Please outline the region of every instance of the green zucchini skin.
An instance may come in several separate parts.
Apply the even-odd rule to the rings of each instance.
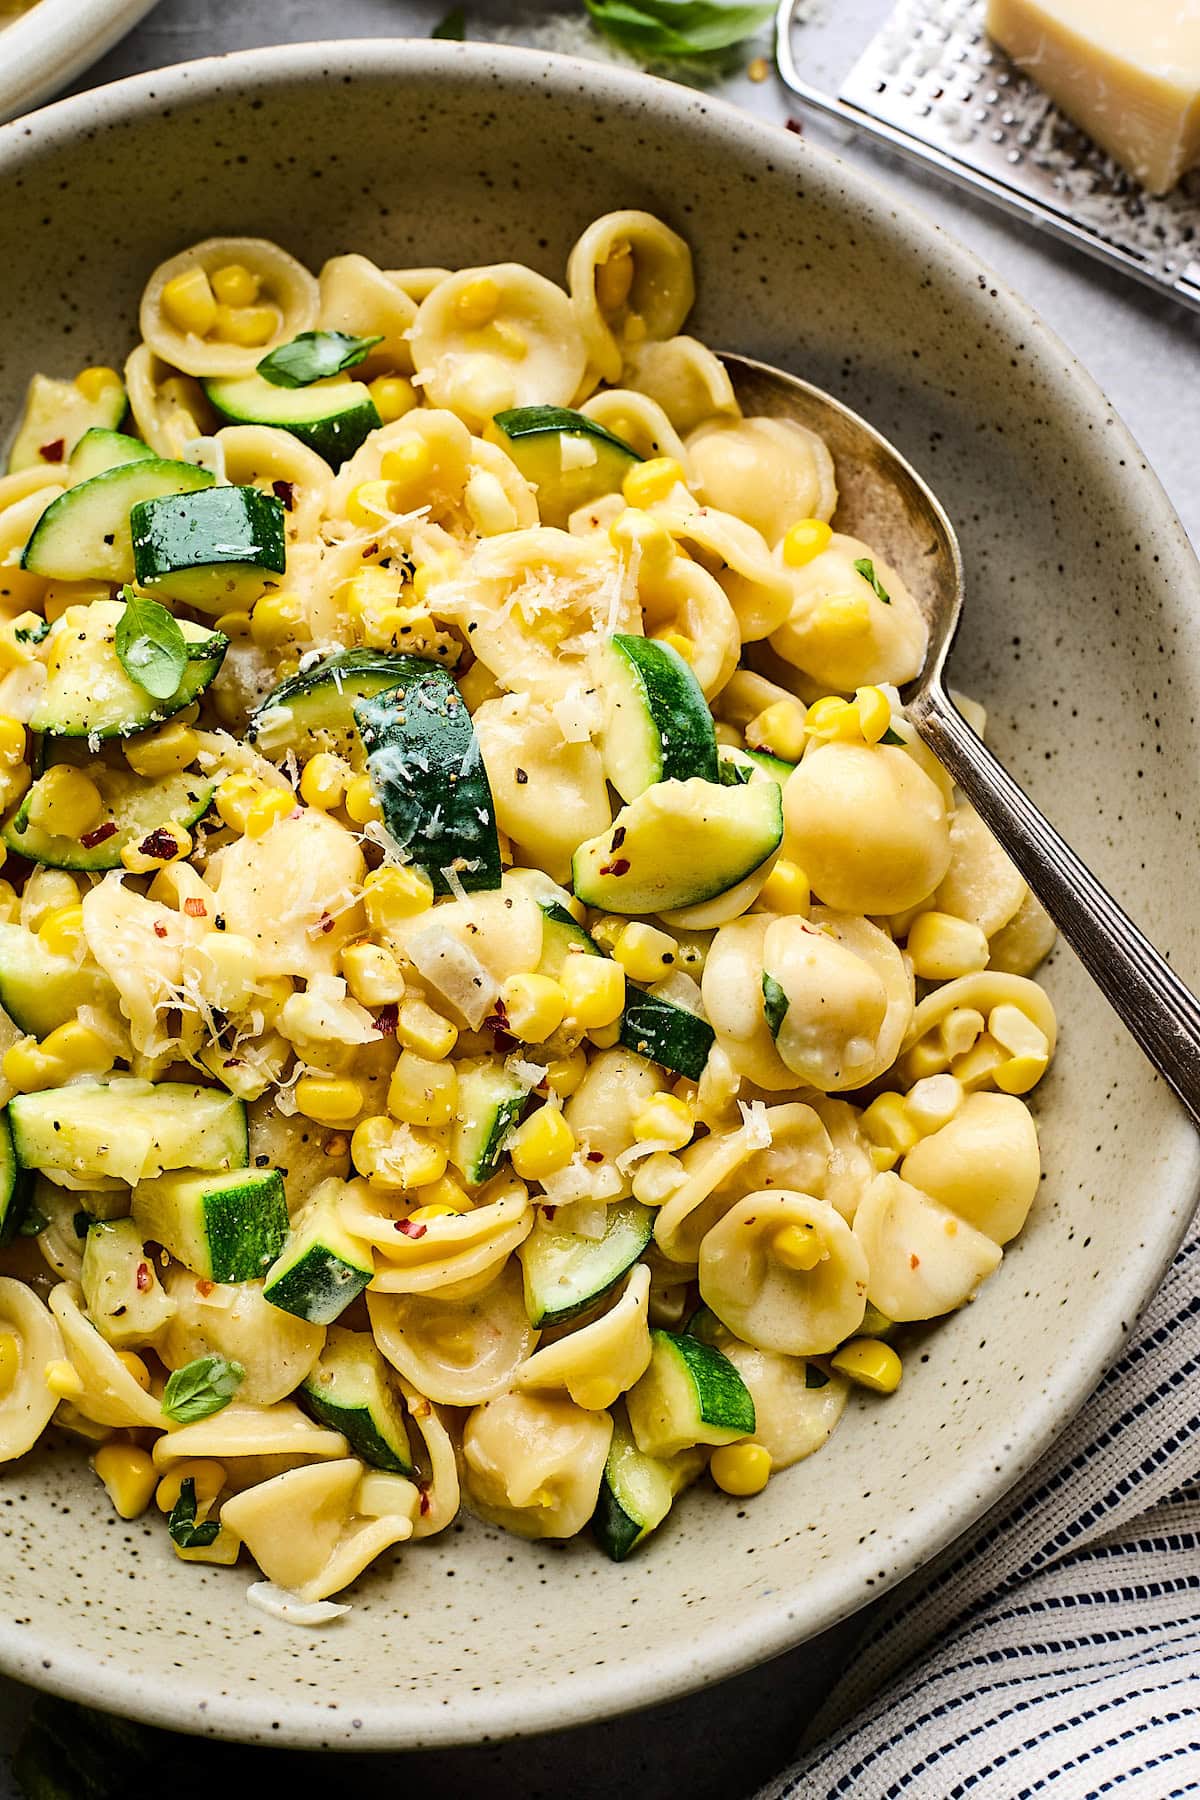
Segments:
[[[536,493],[540,518],[544,524],[565,528],[572,512],[609,494],[619,493],[626,473],[642,459],[634,449],[597,422],[572,409],[549,406],[533,406],[496,413],[487,433],[507,454]],[[563,467],[563,452],[566,439],[581,441],[590,448],[592,461]]]
[[[48,677],[29,720],[31,731],[48,737],[113,739],[134,735],[168,719],[200,696],[218,674],[228,648],[228,638],[186,619],[178,622],[186,641],[187,663],[178,689],[164,700],[153,697],[128,677],[116,653],[116,633],[125,609],[122,602],[98,600],[87,606],[81,621],[75,608],[52,628]]]
[[[112,467],[71,488],[52,501],[40,517],[22,553],[21,567],[54,580],[104,580],[114,583],[130,583],[135,573],[130,518],[133,507],[152,498],[194,493],[215,486],[211,472],[189,463],[154,457],[135,460]]]
[[[623,799],[629,802],[655,783],[696,777],[715,783],[719,777],[714,723],[704,694],[690,667],[673,647],[644,636],[616,634],[608,641],[603,654],[601,684],[607,706],[603,748],[606,775]]]
[[[733,788],[697,779],[655,783],[621,809],[611,827],[577,847],[572,862],[574,894],[587,905],[618,914],[668,913],[700,905],[739,885],[775,853],[783,837],[782,793],[772,780]]]
[[[503,1147],[508,1131],[518,1120],[526,1102],[527,1088],[498,1061],[463,1070],[459,1077],[458,1114],[453,1130],[451,1145],[451,1159],[471,1186],[482,1186],[497,1173],[503,1156]]]
[[[187,830],[208,811],[216,783],[191,772],[152,780],[107,765],[84,765],[100,789],[105,811],[97,832],[112,824],[116,829],[96,842],[48,833],[29,822],[29,810],[36,782],[0,829],[0,837],[9,850],[45,866],[97,872],[121,867],[121,850],[128,842],[144,842],[154,831],[173,822]],[[85,834],[92,841],[96,832]]]
[[[590,935],[558,901],[542,900],[538,902],[543,915],[543,932],[542,953],[538,972],[557,980],[568,955],[581,953],[596,956],[604,954]]]
[[[370,1250],[351,1237],[342,1226],[336,1210],[336,1195],[319,1189],[293,1223],[289,1238],[267,1274],[263,1297],[274,1306],[316,1325],[331,1325],[373,1279],[374,1267]]]
[[[337,652],[305,670],[285,679],[267,694],[250,716],[247,737],[265,754],[278,761],[290,750],[306,757],[316,750],[328,750],[357,765],[363,763],[362,745],[354,722],[354,703],[397,686],[416,660],[381,649],[364,648]]]
[[[443,670],[416,658],[399,658],[405,665],[399,685],[353,705],[354,718],[366,755],[367,767],[388,834],[428,874],[437,895],[454,893],[448,869],[467,892],[499,888],[501,867],[494,802],[469,713],[453,679]]]
[[[0,923],[0,1004],[21,1031],[42,1040],[58,1026],[76,1017],[83,1006],[116,1006],[117,994],[109,978],[100,970],[79,965],[70,957],[49,953],[40,938],[17,923],[5,922]]]
[[[336,470],[383,421],[365,384],[354,380],[336,380],[292,389],[276,386],[257,374],[238,377],[210,378],[203,383],[208,400],[223,422],[265,424],[286,430],[317,453]]]
[[[68,468],[72,484],[78,484],[109,469],[133,462],[152,460],[156,453],[140,440],[114,430],[93,426],[84,433],[71,452]]]
[[[31,1185],[31,1178],[18,1162],[6,1107],[0,1113],[0,1246],[7,1244],[17,1233],[24,1213]]]
[[[637,1201],[629,1200],[609,1206],[604,1238],[597,1240],[584,1239],[541,1222],[517,1250],[523,1268],[526,1309],[531,1323],[541,1328],[561,1324],[585,1311],[614,1287],[644,1252],[652,1236],[653,1214]]]
[[[249,1152],[245,1103],[222,1090],[175,1082],[152,1083],[120,1075],[74,1082],[65,1087],[15,1096],[6,1111],[17,1159],[23,1168],[63,1172],[85,1179],[99,1175],[133,1183],[172,1169],[224,1170],[245,1168]]]
[[[208,610],[224,611],[261,591],[266,582],[286,572],[285,512],[281,500],[252,486],[218,485],[195,494],[170,495],[138,502],[129,512],[136,581],[144,588]]]
[[[179,1171],[139,1184],[133,1195],[132,1214],[144,1237],[158,1243],[199,1276],[227,1285],[260,1279],[282,1250],[290,1229],[283,1179],[277,1169],[243,1169],[208,1175]]]
[[[693,1080],[700,1078],[715,1040],[715,1032],[708,1022],[672,1003],[631,986],[620,1024],[620,1044],[644,1057]]]
[[[332,1325],[318,1363],[302,1385],[299,1397],[304,1406],[319,1422],[345,1435],[353,1452],[370,1466],[411,1477],[415,1471],[406,1424],[400,1407],[392,1391],[386,1363],[369,1333],[353,1331]]]

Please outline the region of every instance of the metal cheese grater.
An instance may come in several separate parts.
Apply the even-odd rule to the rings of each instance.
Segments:
[[[1086,136],[987,38],[984,28],[985,0],[900,0],[842,82],[836,97],[807,84],[798,70],[795,51],[803,36],[796,0],[780,0],[776,24],[778,67],[785,84],[812,110],[879,142],[1187,306],[1200,312],[1200,169],[1164,198],[1152,198]]]

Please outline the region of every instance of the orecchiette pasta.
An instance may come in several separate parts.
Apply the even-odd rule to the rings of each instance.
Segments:
[[[351,247],[312,273],[277,244],[214,237],[153,271],[125,368],[33,377],[0,489],[0,844],[12,852],[0,891],[0,1102],[15,1155],[0,1173],[0,1462],[26,1454],[49,1427],[81,1444],[122,1517],[156,1502],[180,1560],[230,1565],[245,1549],[269,1579],[253,1597],[290,1623],[308,1623],[381,1552],[444,1532],[461,1508],[528,1539],[593,1533],[616,1561],[647,1537],[698,1475],[743,1498],[826,1442],[854,1384],[895,1391],[908,1323],[970,1301],[1030,1213],[1042,1172],[1031,1094],[1056,1048],[1053,1004],[1029,977],[1054,942],[1048,919],[905,714],[898,692],[927,651],[915,567],[839,530],[840,456],[794,419],[743,415],[726,364],[685,329],[695,287],[689,246],[651,214],[623,209],[587,227],[560,282],[518,263],[388,269],[380,246]]]

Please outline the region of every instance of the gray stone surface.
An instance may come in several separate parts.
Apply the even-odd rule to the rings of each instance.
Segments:
[[[640,1800],[726,1800],[746,1792],[787,1756],[832,1672],[851,1649],[858,1626],[852,1625],[722,1687],[640,1716],[517,1745],[366,1760],[410,1787],[449,1800],[485,1792],[490,1800],[539,1800],[566,1793],[579,1800],[636,1790]],[[899,198],[923,207],[982,254],[1052,325],[1104,388],[1146,452],[1195,541],[1200,542],[1200,322],[1183,310],[949,190],[852,143],[842,153],[873,168]],[[166,0],[78,85],[85,86],[204,54],[276,42],[339,37],[426,35],[445,9],[443,0]],[[831,86],[888,7],[888,0],[829,0],[802,38],[806,73]],[[219,1774],[287,1780],[293,1793],[339,1793],[369,1772],[321,1757],[229,1751]],[[0,1800],[17,1800],[6,1761],[29,1705],[28,1693],[0,1679]],[[723,86],[726,96],[781,124],[798,110],[782,87],[737,76]],[[468,10],[470,35],[489,35],[515,16],[511,0],[478,0]],[[547,8],[527,11],[534,35]]]

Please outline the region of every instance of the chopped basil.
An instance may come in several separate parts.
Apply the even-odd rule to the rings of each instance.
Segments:
[[[892,728],[889,727],[880,740],[881,744],[903,747],[906,745],[906,740]]]
[[[115,644],[117,654],[128,677],[156,699],[167,699],[176,692],[185,673],[188,657],[186,642],[178,624],[170,612],[158,602],[136,594],[128,586],[121,591],[126,607],[116,627]]]
[[[772,1036],[777,1036],[789,1004],[787,996],[781,985],[765,971],[762,976],[762,988],[764,999],[764,1014]]]
[[[245,1378],[245,1368],[239,1363],[228,1359],[217,1352],[196,1359],[173,1372],[166,1383],[162,1403],[162,1412],[177,1423],[184,1424],[205,1418],[223,1409],[231,1400]]]
[[[465,14],[463,8],[455,8],[444,17],[433,29],[430,35],[433,40],[463,41],[466,35]]]
[[[337,330],[306,331],[267,354],[256,365],[258,374],[274,386],[292,389],[306,386],[344,371],[362,362],[373,346],[382,341],[381,335],[361,338]]]
[[[48,1228],[50,1221],[32,1202],[26,1209],[17,1230],[17,1235],[30,1238],[37,1237]]]
[[[891,598],[878,577],[872,558],[861,558],[854,561],[853,567],[869,584],[878,598],[885,604],[891,604]]]
[[[820,1389],[827,1385],[830,1379],[829,1375],[813,1362],[809,1361],[805,1366],[805,1383],[806,1389]]]
[[[771,5],[733,4],[726,0],[586,0],[588,11],[595,24],[635,54],[653,58],[686,59],[727,49],[755,35],[771,19],[774,9]]]
[[[181,1549],[207,1548],[214,1542],[220,1531],[219,1521],[212,1519],[196,1525],[197,1506],[194,1477],[185,1477],[181,1483],[179,1497],[168,1518],[168,1530],[173,1540]]]
[[[749,783],[752,778],[753,770],[744,764],[737,763],[729,759],[722,759],[719,764],[719,776],[720,784],[730,786],[743,785]]]

